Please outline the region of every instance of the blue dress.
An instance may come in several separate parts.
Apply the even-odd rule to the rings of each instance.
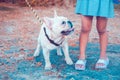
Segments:
[[[77,0],[75,12],[77,14],[79,14],[87,16],[99,16],[103,17],[110,18],[114,17],[114,9],[113,0]]]

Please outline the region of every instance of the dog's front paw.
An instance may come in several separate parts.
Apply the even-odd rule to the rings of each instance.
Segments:
[[[52,68],[51,64],[47,65],[45,65],[45,70],[51,70]]]
[[[66,58],[68,59],[65,59],[67,64],[70,65],[74,64],[72,63],[74,62],[70,59],[72,58]]]

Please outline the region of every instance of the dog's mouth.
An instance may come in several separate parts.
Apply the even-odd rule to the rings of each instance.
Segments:
[[[74,30],[74,28],[71,28],[67,30],[61,32],[62,35],[70,35]]]

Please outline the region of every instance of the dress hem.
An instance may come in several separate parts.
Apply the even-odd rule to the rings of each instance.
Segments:
[[[97,16],[101,17],[110,18],[114,18],[114,16],[110,16],[100,15],[96,14],[98,15],[92,14],[85,14],[81,13],[77,13],[75,14],[86,16],[90,16],[99,17]]]

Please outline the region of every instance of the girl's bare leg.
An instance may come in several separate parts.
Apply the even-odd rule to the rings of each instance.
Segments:
[[[108,40],[106,28],[107,24],[107,18],[101,17],[97,17],[97,30],[99,35],[100,45],[100,58],[106,59],[107,58],[106,53],[106,51]]]
[[[81,30],[79,41],[80,43],[80,54],[79,59],[85,59],[85,54],[86,46],[87,44],[90,31],[91,30],[92,22],[93,17],[91,16],[81,16],[81,18],[82,26],[80,27],[82,27]]]

